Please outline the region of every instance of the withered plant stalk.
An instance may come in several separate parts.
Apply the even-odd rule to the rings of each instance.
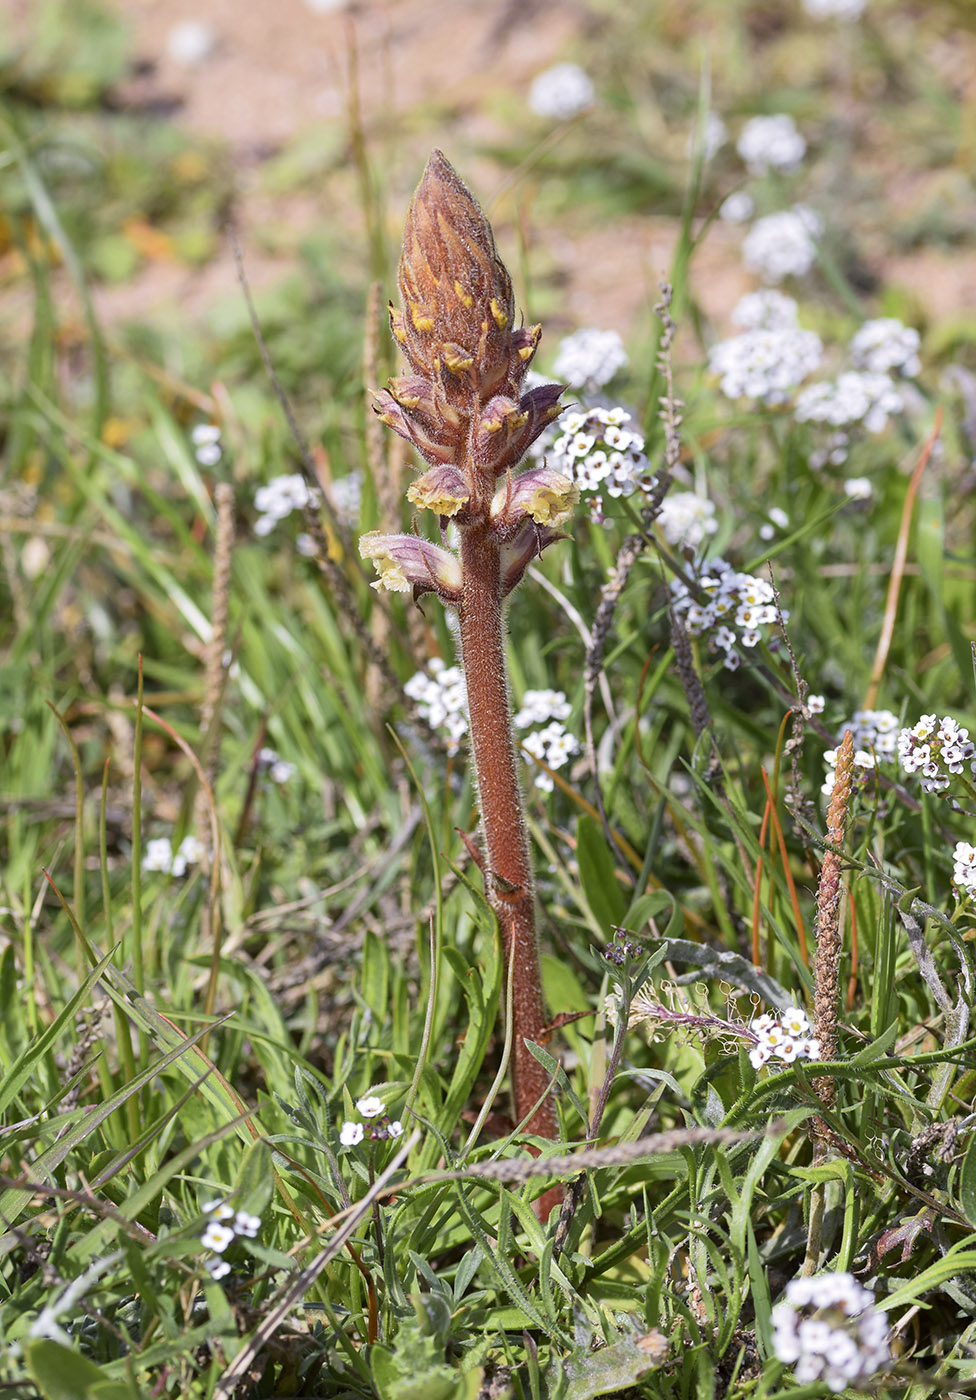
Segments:
[[[483,868],[488,896],[499,921],[506,966],[511,968],[515,1116],[537,1135],[555,1138],[557,1126],[545,1072],[525,1044],[540,1041],[546,1023],[541,986],[531,860],[510,715],[504,643],[504,602],[535,556],[561,536],[557,527],[568,517],[579,493],[570,481],[545,465],[515,474],[530,445],[559,412],[560,385],[548,384],[523,392],[523,383],[541,336],[541,328],[517,326],[511,280],[496,252],[492,231],[476,200],[441,153],[433,152],[408,212],[398,275],[402,308],[391,307],[391,327],[411,370],[376,395],[377,415],[422,455],[429,468],[407,489],[408,500],[438,517],[441,545],[416,534],[368,533],[360,541],[360,552],[377,566],[379,586],[419,596],[431,592],[457,611],[482,821]],[[458,553],[445,546],[449,524],[457,530]]]
[[[825,851],[818,884],[815,927],[816,939],[816,958],[814,974],[815,1034],[820,1046],[821,1058],[834,1060],[838,1052],[837,1017],[841,945],[839,916],[843,877],[842,857],[835,848]],[[848,729],[838,750],[835,778],[827,814],[827,840],[834,848],[842,846],[851,798],[854,769],[853,732]],[[821,1248],[826,1205],[826,1182],[817,1182],[811,1190],[808,1210],[806,1251],[801,1273],[811,1277],[821,1266]],[[823,1119],[817,1118],[814,1124],[814,1166],[826,1161],[832,1133]],[[826,1110],[832,1108],[836,1095],[834,1080],[824,1076],[814,1081],[814,1088]]]

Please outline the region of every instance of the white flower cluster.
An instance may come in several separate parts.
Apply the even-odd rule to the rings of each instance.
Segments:
[[[664,500],[656,522],[670,545],[697,550],[708,535],[714,534],[718,528],[714,503],[694,492],[679,492],[669,494]]]
[[[557,721],[553,721],[543,729],[527,735],[522,742],[526,751],[543,762],[551,769],[556,770],[565,765],[569,758],[579,752],[579,741]],[[535,787],[545,792],[552,792],[555,785],[550,773],[539,771],[535,779]]]
[[[915,726],[901,729],[897,742],[898,757],[903,771],[909,775],[920,771],[923,791],[930,793],[940,793],[949,788],[953,777],[962,775],[967,772],[976,775],[976,746],[969,737],[969,731],[947,716],[939,720],[935,714],[922,716]]]
[[[803,0],[804,9],[810,16],[816,19],[825,19],[834,18],[842,20],[854,20],[860,17],[865,8],[866,0]]]
[[[795,415],[798,421],[817,421],[841,428],[860,422],[870,433],[881,433],[887,425],[889,416],[900,412],[903,406],[901,394],[888,374],[875,372],[848,371],[839,375],[836,381],[825,381],[808,386],[797,397]]]
[[[191,835],[184,837],[175,853],[169,838],[162,837],[153,839],[147,842],[142,863],[143,870],[161,872],[179,878],[186,874],[189,865],[199,862],[203,853],[203,849],[199,841]]]
[[[816,333],[795,327],[750,330],[714,345],[709,352],[708,366],[711,373],[719,376],[722,393],[733,399],[747,397],[772,405],[785,402],[799,383],[818,368],[822,357],[822,344]]]
[[[543,724],[551,720],[563,721],[571,714],[571,707],[564,693],[551,689],[539,690],[529,689],[524,694],[522,706],[516,713],[513,722],[518,729],[528,728],[534,724]]]
[[[528,104],[531,111],[541,117],[558,120],[568,120],[593,106],[595,99],[594,85],[585,70],[575,63],[564,62],[558,63],[538,74],[531,84],[528,97]]]
[[[890,710],[857,710],[850,721],[839,727],[839,743],[847,729],[851,730],[854,743],[854,764],[857,778],[863,784],[874,771],[879,761],[893,761],[897,753],[899,726],[898,718]],[[838,747],[825,752],[824,759],[827,770],[821,792],[830,797],[835,783]]]
[[[905,377],[917,376],[921,367],[917,352],[920,343],[919,334],[891,317],[865,322],[852,339],[850,349],[852,360],[858,368],[841,373],[835,381],[826,381],[808,386],[797,397],[795,411],[797,420],[823,423],[835,429],[826,445],[811,455],[811,466],[817,469],[827,464],[840,465],[847,460],[851,439],[850,429],[857,424],[872,434],[884,431],[891,417],[904,409],[902,394],[891,374],[897,373]],[[856,479],[844,487],[853,500],[870,499],[870,485],[862,479]]]
[[[330,503],[340,522],[351,528],[359,524],[361,512],[364,480],[363,473],[356,468],[344,475],[330,481],[327,488]]]
[[[199,464],[208,467],[214,466],[221,460],[222,450],[220,443],[220,428],[212,424],[198,424],[191,430],[191,439],[194,445],[194,455]]]
[[[969,898],[976,894],[976,847],[968,843],[959,842],[954,846],[953,859],[954,866],[952,881],[959,891],[962,898]]]
[[[905,325],[895,318],[880,318],[864,322],[850,341],[851,360],[859,367],[878,374],[897,373],[907,378],[915,378],[921,371],[921,363],[918,354],[920,339],[918,331]]]
[[[891,1362],[891,1353],[887,1342],[888,1326],[885,1314],[875,1307],[873,1293],[862,1287],[849,1272],[794,1279],[786,1287],[785,1298],[772,1309],[774,1353],[779,1360],[793,1368],[795,1378],[802,1386],[821,1380],[835,1393],[868,1380]]]
[[[446,731],[448,752],[455,755],[468,729],[467,696],[463,673],[459,667],[447,667],[441,659],[435,658],[428,663],[428,672],[418,672],[405,684],[405,693],[416,702],[419,713],[433,729]],[[564,766],[570,757],[579,751],[579,742],[562,724],[572,711],[563,691],[547,690],[526,690],[522,706],[514,716],[514,724],[521,731],[540,724],[544,727],[526,735],[521,742],[527,754],[540,759],[554,770]],[[548,773],[539,770],[534,785],[542,791],[551,792],[555,784]]]
[[[761,627],[778,622],[773,587],[765,580],[737,571],[722,558],[709,561],[696,581],[698,588],[708,599],[704,604],[696,601],[683,580],[673,580],[670,585],[674,610],[682,618],[689,635],[697,636],[709,632],[711,649],[723,652],[725,669],[734,670],[742,663],[737,647],[752,648],[761,640]],[[782,613],[784,621],[789,617],[785,608]]]
[[[791,173],[798,169],[806,152],[806,142],[796,127],[793,117],[787,114],[755,116],[745,125],[737,144],[737,150],[752,175],[762,175],[773,169],[782,173]]]
[[[563,417],[547,454],[552,466],[575,482],[581,493],[589,495],[590,518],[598,522],[603,520],[603,494],[615,498],[631,496],[636,489],[648,490],[652,480],[642,435],[625,427],[632,417],[625,409],[618,407],[612,409],[596,408],[571,412]]]
[[[231,1264],[221,1256],[237,1238],[252,1239],[256,1237],[261,1225],[260,1217],[235,1209],[226,1202],[214,1201],[204,1206],[203,1210],[210,1218],[200,1240],[212,1253],[203,1263],[213,1279],[220,1280],[231,1272]]]
[[[579,752],[580,745],[576,738],[566,730],[562,722],[571,712],[571,707],[563,691],[548,690],[526,690],[522,707],[514,717],[514,725],[523,730],[534,724],[542,724],[546,727],[527,735],[521,744],[528,753],[546,763],[553,771],[565,765],[569,758]],[[548,772],[538,771],[534,785],[546,793],[554,790],[554,781]]]
[[[776,530],[786,530],[789,525],[789,518],[785,511],[776,506],[771,506],[767,513],[767,521],[760,525],[758,533],[762,541],[768,541],[774,538]]]
[[[755,1043],[749,1054],[750,1063],[758,1070],[772,1058],[790,1064],[798,1059],[816,1060],[820,1058],[820,1045],[818,1040],[810,1035],[811,1026],[807,1013],[800,1008],[794,1006],[778,1015],[764,1013],[752,1021],[749,1028]]]
[[[259,772],[266,773],[269,779],[274,783],[280,785],[287,783],[296,772],[296,765],[282,759],[275,750],[269,747],[264,747],[259,751],[257,767]]]
[[[369,1137],[373,1140],[396,1139],[402,1135],[403,1127],[401,1120],[392,1120],[385,1114],[383,1101],[377,1095],[367,1095],[356,1101],[356,1109],[362,1118],[369,1120]],[[354,1120],[347,1120],[342,1123],[339,1136],[341,1146],[350,1147],[359,1145],[363,1140],[367,1130],[362,1122]]]
[[[732,323],[744,330],[779,330],[793,328],[798,324],[798,304],[794,299],[774,289],[768,288],[749,293],[742,297],[733,309],[730,318]]]
[[[617,331],[583,328],[566,337],[560,342],[553,368],[553,377],[575,390],[592,392],[608,384],[617,372],[628,364],[628,357],[621,337]]]
[[[746,267],[755,272],[767,282],[777,283],[790,276],[803,276],[811,269],[816,257],[815,239],[823,232],[820,216],[806,206],[799,205],[791,209],[766,216],[756,221],[743,243],[743,257]]]
[[[255,535],[262,536],[270,534],[277,524],[295,510],[302,510],[308,505],[317,503],[317,492],[310,490],[302,474],[296,473],[278,476],[256,491],[253,504],[260,514],[254,526]]]
[[[448,667],[442,659],[434,657],[429,661],[427,672],[417,672],[404,686],[404,693],[416,703],[419,713],[432,729],[446,731],[448,754],[456,754],[468,729],[466,688],[462,671],[458,666]]]

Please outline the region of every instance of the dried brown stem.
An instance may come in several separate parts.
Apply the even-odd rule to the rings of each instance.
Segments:
[[[818,883],[816,923],[815,1008],[815,1028],[822,1059],[831,1060],[837,1057],[837,1012],[838,1008],[840,945],[839,917],[842,888],[842,859],[837,850],[829,848],[825,854]],[[827,815],[827,841],[834,848],[842,845],[851,794],[854,752],[852,731],[846,730],[837,757],[836,775]],[[835,1098],[835,1085],[829,1078],[816,1081],[817,1094],[827,1108]]]

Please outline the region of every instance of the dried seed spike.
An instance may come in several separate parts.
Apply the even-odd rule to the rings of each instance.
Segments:
[[[832,849],[825,853],[818,884],[816,926],[815,1004],[815,1032],[820,1044],[822,1058],[830,1060],[837,1055],[837,1015],[840,948],[839,918],[842,878],[842,858]],[[838,750],[835,779],[827,815],[827,839],[832,846],[839,846],[843,840],[852,787],[854,764],[854,743],[852,730],[847,729]],[[834,1083],[823,1077],[815,1083],[821,1099],[828,1107],[834,1097]]]

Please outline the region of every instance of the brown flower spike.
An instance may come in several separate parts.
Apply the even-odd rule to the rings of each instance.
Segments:
[[[538,1136],[556,1137],[556,1117],[550,1101],[534,1109],[547,1090],[548,1077],[524,1043],[541,1040],[546,1022],[542,1004],[531,862],[510,719],[503,637],[503,600],[522,577],[532,559],[556,539],[579,494],[571,481],[546,466],[515,473],[530,445],[559,413],[560,384],[522,390],[542,329],[517,326],[511,279],[496,251],[491,227],[476,201],[444,156],[433,152],[408,212],[398,275],[402,308],[391,307],[391,327],[410,368],[375,396],[379,418],[414,446],[429,467],[407,491],[411,503],[438,516],[443,536],[449,523],[457,529],[458,554],[413,535],[367,534],[360,551],[377,564],[380,587],[434,594],[457,609],[481,810],[486,884],[500,925],[507,964],[511,967],[514,1041],[513,1070],[516,1115]]]

